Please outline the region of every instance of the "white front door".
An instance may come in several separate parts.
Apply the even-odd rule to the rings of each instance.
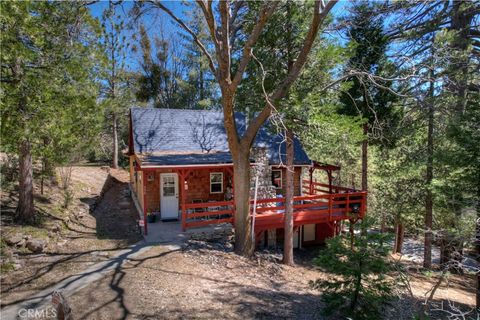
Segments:
[[[176,173],[161,173],[160,176],[160,187],[161,219],[178,219],[178,210],[179,206],[178,201],[178,177]]]

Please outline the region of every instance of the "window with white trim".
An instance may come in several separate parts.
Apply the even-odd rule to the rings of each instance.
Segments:
[[[272,185],[275,186],[276,189],[281,189],[282,187],[282,170],[272,170]]]
[[[210,173],[210,193],[223,193],[223,173],[221,172],[214,172]]]

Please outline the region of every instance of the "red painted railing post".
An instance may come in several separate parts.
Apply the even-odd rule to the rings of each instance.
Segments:
[[[148,230],[147,211],[147,180],[146,176],[145,171],[142,171],[142,175],[143,191],[143,211],[144,215],[143,219],[144,223],[144,234],[146,235],[148,234]]]
[[[185,204],[186,199],[185,178],[185,173],[183,172],[180,173],[181,183],[180,191],[181,203],[181,213],[182,227],[182,231],[186,231],[186,222],[187,218]]]

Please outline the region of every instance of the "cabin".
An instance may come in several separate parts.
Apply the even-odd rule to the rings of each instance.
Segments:
[[[141,214],[144,233],[148,233],[147,215],[154,215],[161,221],[180,221],[183,230],[215,224],[234,223],[233,162],[228,146],[222,111],[175,109],[145,108],[134,107],[130,109],[129,122],[129,140],[128,153],[130,165],[130,185],[133,197]],[[310,159],[298,139],[294,139],[294,246],[299,247],[322,243],[327,238],[338,232],[341,221],[361,219],[366,211],[366,192],[333,185],[333,175],[341,169],[336,166],[318,163]],[[251,151],[251,217],[257,245],[261,246],[274,245],[283,239],[285,180],[286,172],[285,146],[284,138],[267,123],[258,132]],[[248,121],[244,114],[235,113],[237,130],[241,133],[245,131]],[[322,171],[327,180],[323,183],[316,181],[317,171]]]

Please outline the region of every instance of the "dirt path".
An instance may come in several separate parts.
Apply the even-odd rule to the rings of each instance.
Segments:
[[[69,298],[77,319],[251,319],[323,319],[321,298],[322,292],[310,288],[309,281],[333,276],[314,268],[311,263],[311,258],[316,256],[316,252],[296,252],[297,267],[289,267],[279,264],[279,256],[272,260],[270,255],[258,254],[255,259],[247,259],[213,245],[205,247],[184,247],[175,250],[162,246],[156,246],[129,260],[119,268],[98,281],[80,290]],[[415,295],[412,300],[406,295],[400,295],[384,312],[387,319],[413,319],[413,306],[418,307],[423,300],[423,296],[435,282],[435,278],[412,272],[411,284]],[[450,301],[463,310],[468,310],[474,305],[473,278],[462,278],[454,276],[440,287],[436,295],[437,301]]]
[[[137,214],[133,204],[128,195],[128,173],[122,170],[112,171],[110,176],[105,170],[98,167],[74,167],[72,173],[72,177],[75,197],[73,203],[67,211],[58,210],[61,197],[58,190],[53,185],[47,189],[48,200],[43,203],[37,201],[45,222],[37,227],[28,227],[2,223],[2,235],[18,233],[27,234],[33,231],[35,237],[42,236],[48,240],[48,245],[43,253],[35,254],[21,247],[13,248],[13,255],[22,267],[16,270],[1,274],[1,308],[19,303],[43,290],[79,274],[98,263],[107,261],[119,252],[142,239],[136,222]],[[60,231],[55,233],[49,230],[49,226],[54,223],[62,226]]]
[[[67,277],[51,286],[44,289],[1,310],[2,317],[6,319],[15,319],[21,310],[30,309],[43,310],[51,306],[52,294],[55,291],[61,291],[65,297],[71,296],[81,289],[95,282],[100,280],[114,270],[120,269],[124,263],[140,254],[144,251],[150,248],[143,244],[138,244],[126,249],[115,252],[114,255],[107,260],[97,263],[90,267],[73,275]]]
[[[162,246],[157,246],[129,261],[121,268],[101,280],[82,289],[70,298],[70,304],[74,309],[76,319],[199,319],[245,319],[262,318],[267,319],[288,318],[313,319],[318,317],[321,306],[319,292],[310,288],[308,282],[317,278],[319,274],[312,269],[300,266],[292,268],[263,260],[253,260],[242,258],[234,254],[213,250],[170,250]]]

